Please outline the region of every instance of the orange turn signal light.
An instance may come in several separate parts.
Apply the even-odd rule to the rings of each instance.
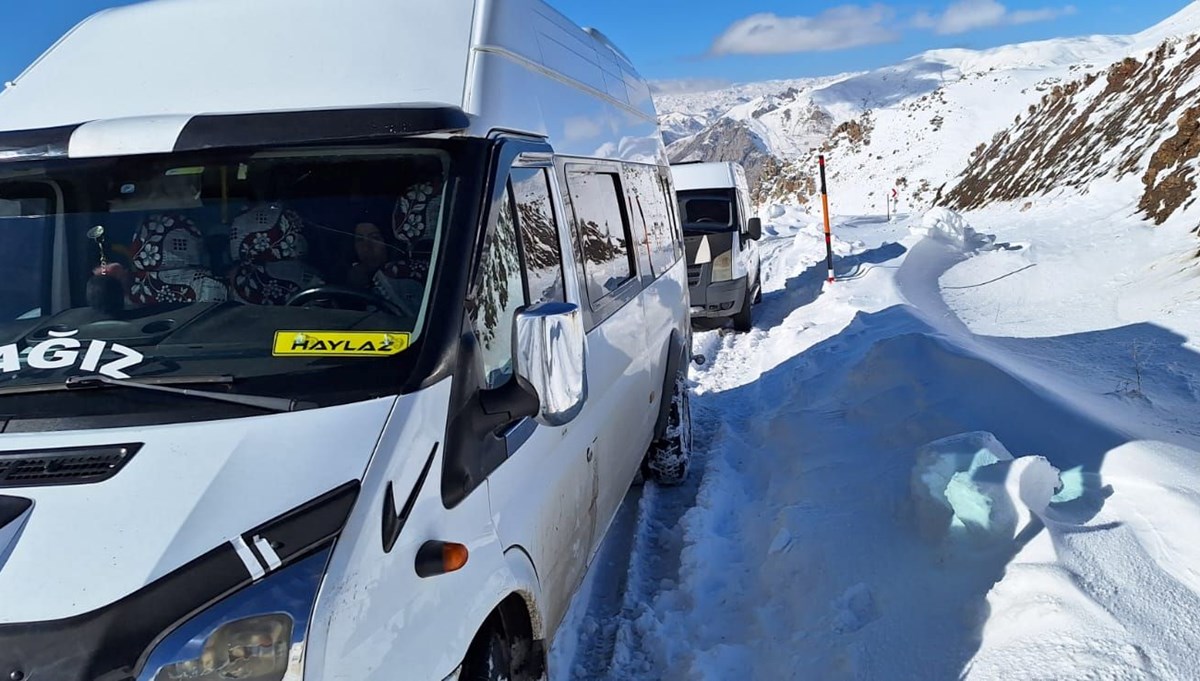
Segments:
[[[426,578],[449,573],[462,569],[467,564],[469,556],[468,548],[464,545],[450,542],[434,541],[427,541],[417,552],[415,569],[419,577]]]

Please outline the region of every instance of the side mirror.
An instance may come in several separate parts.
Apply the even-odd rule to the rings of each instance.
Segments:
[[[586,368],[586,335],[581,311],[577,305],[559,302],[547,302],[530,307],[519,313],[515,321],[514,360],[517,378],[536,393],[540,404],[536,418],[539,423],[553,427],[563,426],[574,420],[583,408],[588,396]]]
[[[762,222],[760,218],[755,217],[748,220],[748,233],[751,240],[757,241],[762,238]]]

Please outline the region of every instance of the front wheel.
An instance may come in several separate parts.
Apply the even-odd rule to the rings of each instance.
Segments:
[[[742,308],[737,314],[733,316],[733,326],[736,332],[749,332],[753,327],[753,309],[754,297],[753,292],[748,286],[743,301]]]
[[[689,468],[692,448],[692,427],[689,391],[683,374],[676,379],[668,427],[664,436],[652,444],[645,460],[643,471],[645,477],[660,485],[667,486],[678,486],[686,480]]]
[[[460,681],[508,681],[515,678],[512,661],[512,648],[501,627],[493,622],[478,633],[470,646],[459,677]]]

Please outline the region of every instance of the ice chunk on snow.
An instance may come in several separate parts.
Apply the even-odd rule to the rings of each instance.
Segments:
[[[914,226],[911,231],[917,234],[931,238],[954,246],[966,251],[972,251],[981,249],[991,245],[995,240],[994,236],[980,234],[973,229],[962,215],[955,211],[945,208],[935,208],[926,213],[920,226]]]
[[[932,530],[934,534],[940,535],[948,528],[954,514],[954,505],[948,493],[954,487],[952,494],[959,498],[959,503],[964,504],[962,488],[967,484],[959,475],[964,473],[967,481],[981,468],[1002,461],[1010,461],[1014,458],[1008,451],[990,432],[975,432],[952,436],[926,445],[918,450],[916,463],[911,480],[911,487],[922,528]]]
[[[1035,517],[1043,514],[1061,485],[1058,471],[1043,457],[1026,457],[1014,461],[1010,452],[990,433],[976,432],[949,437],[922,447],[917,454],[917,461],[911,477],[911,486],[920,532],[932,540],[964,535],[991,542],[1012,540]]]

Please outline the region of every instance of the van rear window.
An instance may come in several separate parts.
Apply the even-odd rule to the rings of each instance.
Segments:
[[[716,190],[688,191],[678,192],[679,205],[681,220],[686,229],[713,230],[725,230],[737,227],[734,190]]]

